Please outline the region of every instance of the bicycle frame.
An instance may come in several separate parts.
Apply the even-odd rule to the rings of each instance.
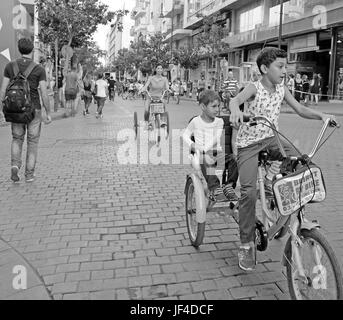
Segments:
[[[264,182],[262,168],[262,163],[260,163],[258,169],[258,182],[260,190],[260,197],[262,208],[262,215],[263,223],[267,230],[267,235],[269,240],[272,240],[282,228],[288,224],[288,231],[291,237],[291,245],[293,258],[299,272],[299,276],[307,283],[308,279],[307,278],[301,261],[299,249],[302,245],[302,242],[298,235],[301,229],[311,230],[316,228],[320,228],[320,225],[316,222],[311,222],[305,218],[304,213],[305,208],[303,207],[299,209],[289,216],[280,216],[278,220],[273,219],[272,213],[269,211],[265,194]],[[308,156],[309,159],[312,159],[318,150],[320,144],[326,131],[330,124],[331,120],[327,118],[317,138],[312,151]],[[279,136],[274,124],[264,117],[254,117],[253,121],[263,120],[269,123],[277,140],[278,145],[284,158],[288,157],[285,152]],[[287,264],[285,253],[282,261],[285,266]],[[293,219],[293,224],[290,220],[297,214],[297,219]],[[269,223],[273,224],[269,227]]]

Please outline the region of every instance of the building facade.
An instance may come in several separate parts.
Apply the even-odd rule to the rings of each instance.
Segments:
[[[121,21],[117,21],[117,22],[111,25],[111,28],[107,35],[106,40],[107,46],[106,65],[111,66],[111,64],[114,60],[119,50],[123,49],[123,32],[119,30],[118,31],[117,23]]]
[[[283,3],[282,29],[282,38],[281,47],[288,52],[288,73],[294,73],[306,74],[310,77],[315,73],[321,73],[324,80],[323,92],[331,99],[340,99],[343,93],[343,0],[290,0]],[[228,36],[223,40],[231,46],[226,57],[229,67],[234,71],[241,82],[249,81],[252,73],[256,67],[255,61],[257,56],[264,46],[278,46],[279,25],[281,13],[279,0],[216,0],[210,1],[186,0],[184,28],[192,30],[194,36],[202,24],[203,16],[209,16],[217,13],[227,15]],[[201,68],[208,77],[211,70],[208,62],[203,62]]]

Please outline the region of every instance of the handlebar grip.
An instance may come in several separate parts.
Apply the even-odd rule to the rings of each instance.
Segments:
[[[331,127],[335,127],[340,128],[340,125],[334,120],[330,120],[329,125]]]

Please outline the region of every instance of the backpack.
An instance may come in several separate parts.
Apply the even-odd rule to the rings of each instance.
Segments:
[[[7,122],[27,124],[33,120],[35,116],[35,106],[32,104],[29,83],[27,78],[32,72],[36,65],[34,62],[31,62],[24,73],[19,71],[19,67],[17,61],[14,61],[13,66],[14,77],[7,87],[4,101],[3,102],[4,106],[3,111],[6,121]]]

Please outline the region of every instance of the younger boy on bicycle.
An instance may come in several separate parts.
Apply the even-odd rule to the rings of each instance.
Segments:
[[[225,195],[223,188],[221,188],[219,180],[215,173],[218,163],[223,163],[225,159],[225,153],[222,152],[222,148],[220,142],[223,131],[224,122],[223,119],[216,117],[219,113],[220,98],[217,93],[211,90],[205,90],[200,96],[199,103],[202,110],[202,114],[196,117],[191,120],[183,135],[183,139],[190,147],[192,152],[200,151],[201,158],[200,161],[202,172],[207,182],[211,199],[218,202],[229,201],[238,201],[238,198],[232,186],[234,182],[231,181],[225,188]],[[230,163],[232,167],[230,171],[238,169],[235,161],[233,166],[231,161]],[[191,140],[193,136],[195,140]]]
[[[321,120],[325,122],[328,118],[335,120],[334,116],[324,114],[305,107],[298,103],[292,95],[285,84],[287,59],[287,53],[281,49],[273,48],[266,48],[262,50],[257,59],[257,64],[262,76],[261,80],[251,83],[230,102],[230,109],[231,113],[230,120],[234,126],[240,126],[239,129],[236,142],[238,150],[238,165],[241,189],[241,196],[239,204],[239,223],[241,244],[238,255],[240,268],[246,271],[250,271],[254,269],[256,265],[255,238],[256,201],[257,195],[256,189],[258,162],[258,155],[260,151],[266,150],[277,160],[282,160],[281,154],[278,148],[277,140],[273,133],[272,129],[260,123],[255,126],[243,125],[243,113],[240,111],[239,106],[253,97],[253,101],[247,104],[246,112],[253,116],[265,116],[273,123],[278,131],[278,123],[282,102],[285,100],[291,108],[303,118]],[[284,143],[286,155],[297,155],[288,144]]]

